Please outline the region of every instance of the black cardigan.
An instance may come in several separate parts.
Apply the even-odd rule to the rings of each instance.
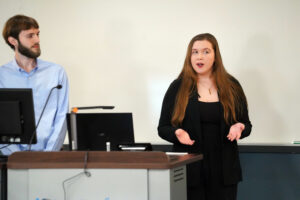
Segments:
[[[198,105],[198,95],[195,91],[190,98],[187,105],[185,115],[182,124],[178,127],[172,126],[171,121],[173,111],[176,97],[178,91],[181,83],[181,79],[177,79],[172,82],[167,91],[164,98],[159,122],[158,131],[160,137],[174,144],[173,147],[173,151],[179,152],[200,153],[202,152],[201,137],[198,136],[201,135],[200,115]],[[227,139],[227,137],[231,125],[226,124],[225,120],[223,118],[220,125],[222,149],[222,157],[224,185],[235,184],[242,180],[241,170],[238,151],[238,148],[236,140],[232,142]],[[244,101],[242,114],[237,115],[237,121],[242,123],[246,126],[242,133],[241,138],[247,137],[250,134],[252,126],[248,116],[247,103]],[[199,183],[201,176],[199,168],[199,163],[188,165],[187,169],[188,185],[191,186]],[[181,128],[189,133],[191,139],[195,141],[194,145],[190,146],[181,144],[176,137],[175,131],[180,128]],[[221,113],[223,116],[223,107]]]

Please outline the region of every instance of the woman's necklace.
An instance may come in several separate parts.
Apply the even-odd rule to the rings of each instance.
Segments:
[[[200,80],[200,76],[198,80],[198,81],[197,85],[198,83],[198,93],[204,93],[200,96],[207,94],[205,95],[209,96],[213,95],[215,87],[214,89],[214,85],[215,86],[214,82],[212,78],[204,77],[204,78]]]
[[[205,86],[200,84],[201,87],[207,90],[208,90],[209,94],[212,95],[212,91],[213,87],[214,86],[206,87]]]

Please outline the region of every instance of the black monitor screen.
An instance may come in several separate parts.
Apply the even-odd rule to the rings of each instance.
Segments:
[[[134,135],[133,124],[132,113],[76,113],[77,139],[77,150],[106,150],[106,143],[109,142],[111,150],[118,150],[118,144],[123,144],[134,143]],[[71,132],[70,127],[70,113],[67,117],[68,121],[68,127],[69,133]]]
[[[29,144],[32,136],[34,136],[32,143],[36,143],[35,130],[35,122],[33,102],[32,89],[15,89],[1,88],[0,91],[0,144]]]

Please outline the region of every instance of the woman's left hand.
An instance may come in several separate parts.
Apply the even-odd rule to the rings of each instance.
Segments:
[[[229,134],[227,136],[228,140],[232,141],[237,140],[239,140],[241,136],[241,134],[245,127],[245,125],[239,122],[235,124],[230,127]]]

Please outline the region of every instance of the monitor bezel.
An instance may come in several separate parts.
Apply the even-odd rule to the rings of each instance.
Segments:
[[[20,135],[16,135],[0,133],[0,144],[35,144],[37,143],[36,132],[35,115],[34,108],[33,93],[31,88],[0,88],[0,101],[5,102],[9,102],[18,101],[20,104],[20,114],[23,116],[18,116],[22,121],[22,131]],[[4,115],[8,113],[0,113],[0,114]]]
[[[76,113],[76,131],[77,137],[75,140],[72,137],[70,121],[70,113],[67,114],[67,119],[69,142],[69,147],[71,151],[73,146],[72,142],[76,141],[77,142],[76,146],[79,151],[85,150],[94,151],[106,151],[107,149],[106,143],[109,142],[111,151],[119,151],[118,145],[123,144],[134,143],[134,133],[133,118],[132,113]],[[123,126],[124,130],[122,133],[112,132],[106,132],[104,136],[96,135],[101,133],[94,131],[90,132],[92,126],[99,126],[96,128],[103,128],[101,123],[115,123],[116,123],[114,128],[118,126]],[[99,120],[97,125],[95,120]],[[105,119],[106,120],[101,122],[101,119]],[[83,122],[83,118],[85,118]]]

